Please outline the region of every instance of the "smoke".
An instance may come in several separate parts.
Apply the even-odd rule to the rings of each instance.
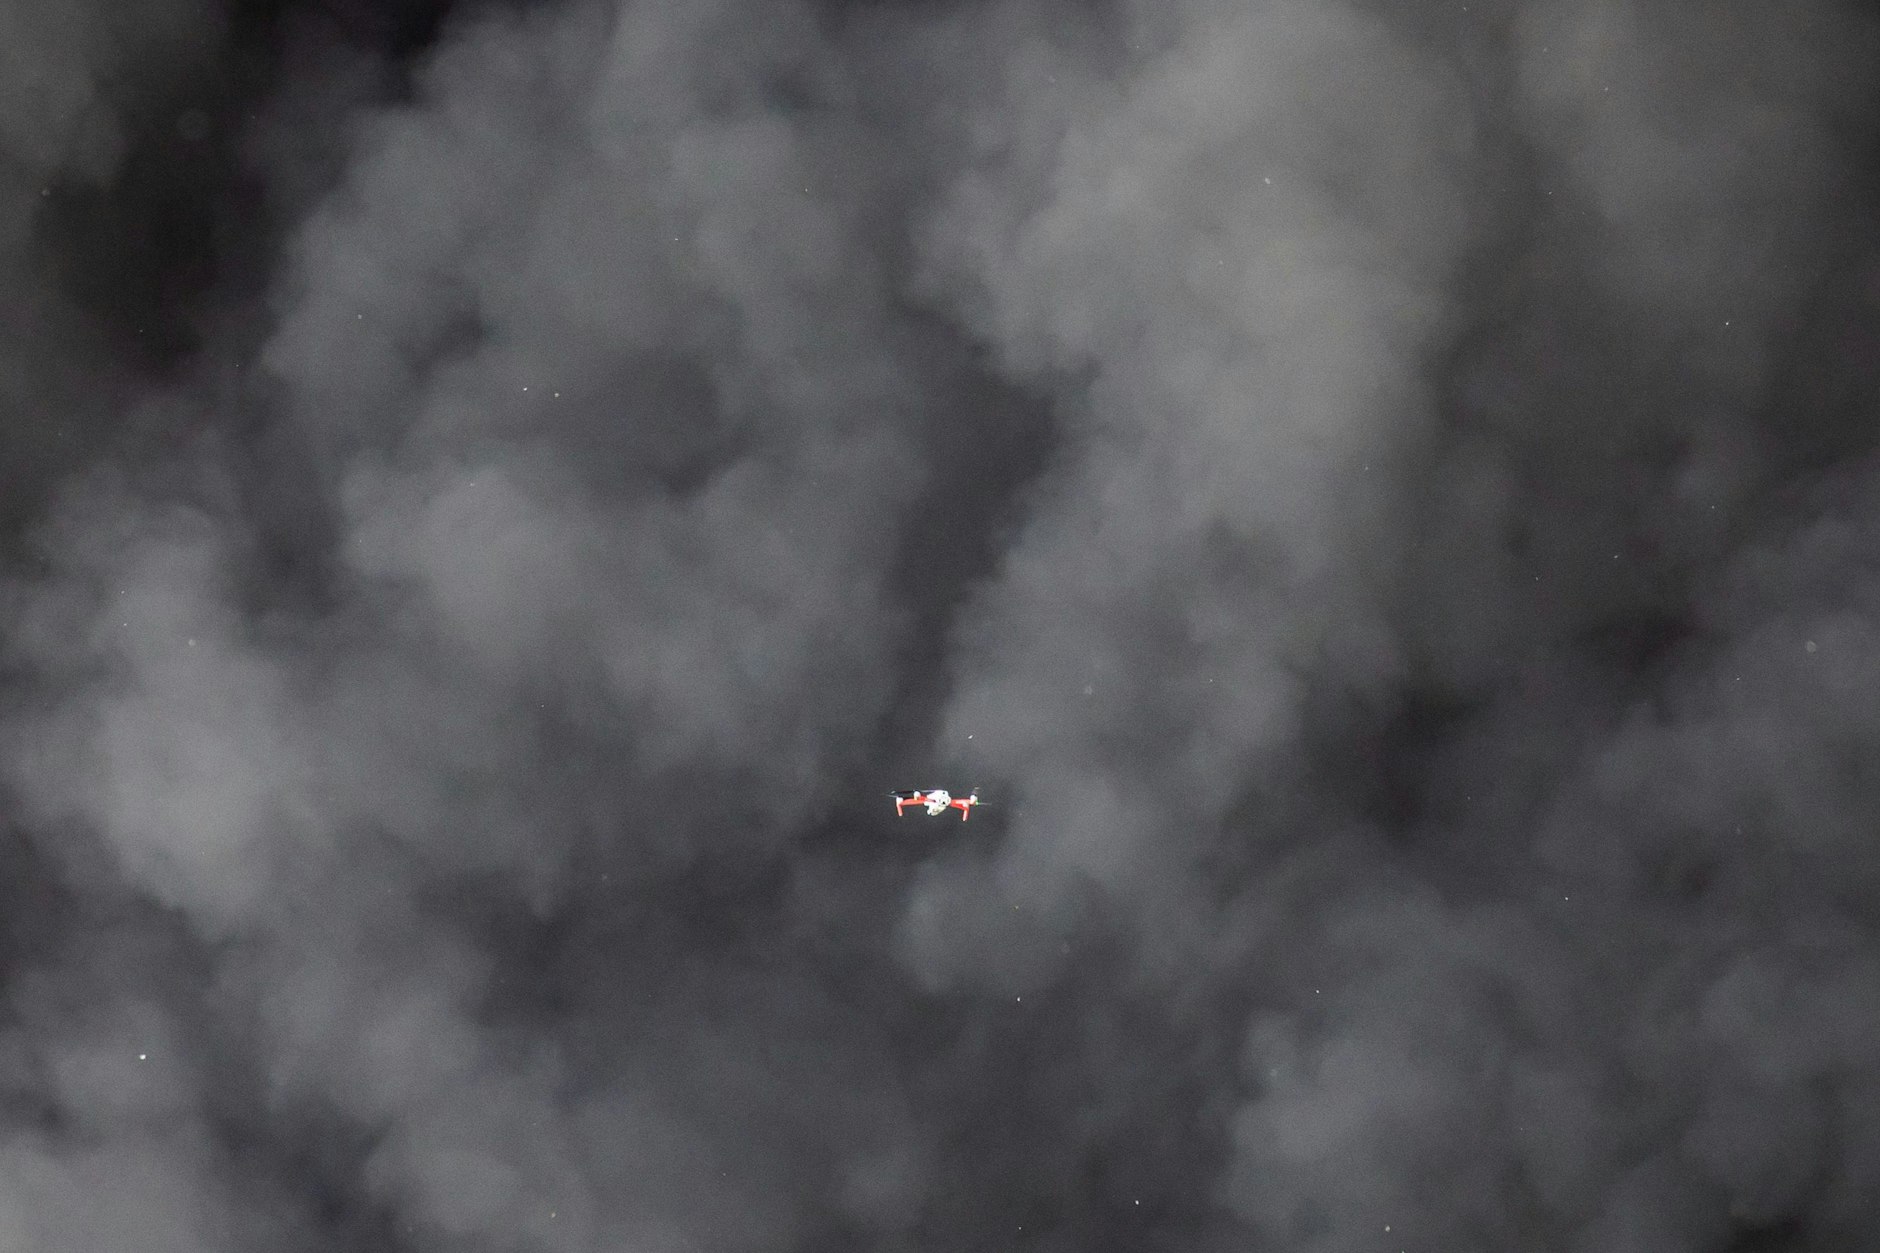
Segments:
[[[1847,1247],[1880,1169],[1876,697],[1871,132],[1873,25],[1827,1],[1699,15],[1641,0],[1440,6],[1278,3],[653,6],[577,1],[484,6],[8,14],[0,154],[8,477],[0,874],[0,1249],[897,1249],[1805,1249]],[[890,788],[978,786],[973,822],[893,817]]]

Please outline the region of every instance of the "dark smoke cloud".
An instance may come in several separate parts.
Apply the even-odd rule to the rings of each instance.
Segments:
[[[632,5],[533,5],[9,10],[0,139],[7,474],[0,1058],[0,1249],[122,1249],[1830,1249],[1856,1245],[1880,1166],[1875,727],[1872,147],[1874,26],[1828,2],[1692,13],[1660,3],[1015,5]],[[989,802],[968,826],[886,813],[890,787],[981,785]]]

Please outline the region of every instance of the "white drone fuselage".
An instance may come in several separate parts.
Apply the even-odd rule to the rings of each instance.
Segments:
[[[980,803],[977,790],[965,798],[955,798],[945,789],[916,789],[889,793],[894,801],[897,815],[903,814],[908,806],[920,806],[928,816],[938,816],[951,808],[960,809],[963,821],[969,814],[971,809]]]

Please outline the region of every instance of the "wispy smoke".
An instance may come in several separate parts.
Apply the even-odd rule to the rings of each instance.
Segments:
[[[1693,13],[1658,4],[643,5],[571,3],[218,13],[189,5],[0,16],[0,217],[7,466],[0,1061],[0,1249],[778,1249],[1796,1250],[1850,1247],[1880,1173],[1880,879],[1873,449],[1872,25],[1824,2]],[[894,817],[889,788],[981,786],[973,822]]]

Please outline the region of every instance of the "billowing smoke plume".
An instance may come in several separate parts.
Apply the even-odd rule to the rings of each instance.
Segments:
[[[1826,0],[1698,12],[1652,0],[1390,5],[1279,3],[560,4],[8,9],[0,102],[6,517],[0,851],[0,1250],[545,1250],[1796,1250],[1852,1247],[1880,1176],[1880,718],[1880,477],[1875,460],[1874,25]],[[974,820],[895,818],[889,789],[979,786]]]

